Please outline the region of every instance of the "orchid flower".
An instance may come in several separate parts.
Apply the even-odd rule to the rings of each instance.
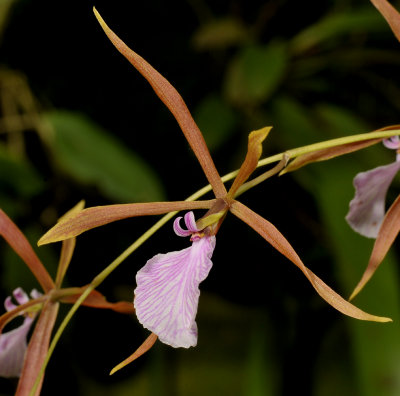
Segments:
[[[388,165],[378,167],[368,171],[357,174],[353,182],[355,189],[355,195],[353,199],[350,203],[350,208],[348,213],[346,219],[350,226],[357,232],[364,236],[371,238],[376,238],[377,236],[385,215],[385,202],[388,189],[394,178],[400,169],[400,154],[397,153],[395,162]],[[385,139],[383,142],[386,148],[400,150],[400,140],[397,135],[389,139]]]
[[[279,162],[275,167],[252,180],[247,181],[257,167],[262,151],[262,144],[272,128],[267,127],[251,132],[249,136],[247,154],[228,192],[214,164],[203,137],[182,98],[174,87],[146,61],[127,46],[107,25],[98,12],[94,9],[96,17],[109,39],[115,46],[151,85],[157,95],[173,114],[196,157],[215,195],[215,199],[196,201],[201,195],[195,195],[186,201],[120,204],[93,207],[80,210],[60,221],[39,240],[39,245],[73,238],[88,230],[119,220],[131,217],[166,214],[161,220],[134,243],[102,272],[101,279],[113,270],[131,253],[178,211],[190,211],[198,209],[208,209],[207,213],[196,222],[192,211],[185,214],[186,230],[180,226],[181,217],[174,221],[174,230],[180,236],[191,236],[192,246],[183,250],[155,255],[136,275],[137,284],[134,303],[138,320],[153,333],[147,339],[132,355],[113,369],[113,373],[147,351],[157,339],[175,347],[190,347],[197,343],[197,331],[195,319],[199,295],[198,285],[207,275],[212,265],[211,258],[215,245],[215,236],[229,211],[249,226],[300,269],[320,296],[339,311],[354,318],[387,323],[391,319],[372,315],[361,310],[342,298],[306,267],[291,245],[275,226],[236,199],[242,193],[268,178],[283,171],[292,155],[297,160],[290,163],[287,169],[292,170],[311,162],[324,160],[374,144],[391,135],[382,133],[368,134],[353,140],[339,139],[330,149],[318,143],[312,147],[313,155],[308,155],[309,151],[295,149],[274,157]]]
[[[368,264],[359,282],[350,296],[350,301],[360,292],[375,272],[385,257],[397,236],[400,230],[400,194],[385,214],[385,200],[387,191],[393,179],[399,170],[400,166],[399,149],[400,151],[400,141],[398,136],[394,136],[383,141],[384,145],[388,148],[397,150],[396,160],[394,163],[376,168],[370,171],[358,174],[354,180],[354,184],[356,188],[356,194],[350,205],[350,210],[346,218],[353,229],[361,234],[372,238],[376,238],[370,257]],[[389,25],[396,38],[400,41],[400,13],[386,0],[370,0],[385,19]]]
[[[354,199],[350,203],[350,209],[346,217],[349,224],[354,230],[364,236],[376,239],[370,258],[368,265],[355,289],[350,296],[350,300],[354,298],[362,289],[372,276],[385,257],[389,249],[400,230],[400,195],[385,213],[385,204],[387,192],[391,183],[400,169],[400,139],[397,135],[387,139],[383,140],[383,144],[390,149],[396,150],[396,159],[393,163],[375,168],[369,171],[359,173],[354,179],[354,185],[356,190]]]
[[[73,303],[88,291],[88,286],[68,288],[61,288],[62,282],[71,260],[75,244],[75,237],[63,242],[56,279],[53,280],[24,235],[11,219],[0,209],[0,234],[28,267],[39,283],[43,290],[43,294],[35,290],[31,292],[31,300],[21,288],[14,289],[13,296],[18,305],[13,303],[10,296],[5,301],[5,307],[7,312],[0,316],[0,376],[7,377],[20,377],[15,396],[26,396],[30,394],[38,377],[40,382],[33,394],[39,395],[42,381],[42,377],[39,373],[48,351],[50,339],[58,311],[59,302]],[[91,307],[114,310],[123,313],[133,313],[133,307],[127,302],[110,303],[98,291],[90,290],[84,304]],[[20,315],[24,316],[23,323],[18,327],[10,331],[2,333],[4,326]],[[83,201],[65,215],[67,217],[83,207]],[[27,336],[34,324],[34,328],[28,343]],[[37,323],[33,322],[38,315]]]
[[[27,346],[27,336],[35,318],[36,314],[29,311],[25,313],[23,312],[19,314],[24,316],[24,321],[20,326],[6,333],[0,334],[0,377],[19,377],[21,374]],[[29,300],[29,296],[20,288],[18,288],[13,291],[14,298],[19,305],[26,304]],[[18,307],[12,302],[11,296],[6,298],[4,305],[7,311],[10,312]],[[36,299],[42,295],[35,288],[31,293],[31,298]]]
[[[138,320],[143,326],[156,334],[161,341],[171,346],[188,348],[197,344],[197,328],[195,320],[200,292],[198,284],[206,278],[212,266],[211,257],[215,247],[215,236],[203,233],[197,228],[193,212],[187,212],[184,218],[187,229],[183,229],[179,223],[182,217],[178,217],[174,223],[174,232],[181,237],[191,236],[192,246],[183,250],[164,254],[159,254],[150,259],[142,269],[138,271],[136,278],[137,284],[134,303]]]

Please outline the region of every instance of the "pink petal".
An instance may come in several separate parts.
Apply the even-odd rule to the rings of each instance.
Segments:
[[[194,214],[191,210],[190,212],[187,212],[184,217],[185,223],[189,231],[193,232],[192,233],[200,231],[197,227]]]
[[[22,325],[13,330],[0,335],[0,377],[19,377],[21,373],[27,346],[27,335],[34,319],[30,317],[26,317]]]
[[[20,305],[23,304],[27,303],[29,301],[29,297],[25,291],[20,287],[19,287],[13,291],[13,295],[15,299]]]
[[[396,150],[400,148],[400,140],[398,135],[394,136],[393,136],[387,139],[384,139],[383,142],[384,146],[390,149],[396,149]]]
[[[195,320],[200,292],[198,284],[206,278],[212,266],[211,258],[215,245],[215,236],[207,236],[193,242],[192,246],[183,250],[157,255],[148,261],[144,267],[136,274],[137,285],[134,303],[139,322],[145,327],[157,335],[161,341],[171,346],[188,348],[197,344],[197,326]]]
[[[180,224],[180,219],[181,221],[182,217],[178,217],[174,220],[173,227],[174,231],[176,235],[183,237],[185,237],[190,236],[192,232],[188,230],[183,229]]]
[[[7,312],[14,310],[14,309],[18,307],[12,302],[12,300],[11,296],[9,296],[5,299],[4,306]]]
[[[180,221],[183,217],[177,217],[174,222],[173,225],[174,232],[179,236],[184,237],[190,236],[191,234],[199,231],[196,225],[195,217],[192,211],[185,213],[184,220],[187,228],[186,230],[181,227],[180,225]]]
[[[400,169],[400,161],[385,166],[381,166],[366,172],[359,173],[354,179],[353,183],[356,189],[355,196],[350,203],[350,208],[348,213],[346,219],[350,226],[357,232],[364,236],[371,238],[376,238],[385,214],[385,202],[387,191],[395,175]]]

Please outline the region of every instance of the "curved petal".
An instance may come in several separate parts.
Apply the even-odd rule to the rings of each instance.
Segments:
[[[350,208],[348,213],[346,219],[350,226],[357,232],[364,236],[371,238],[376,238],[385,214],[385,200],[388,189],[395,175],[400,169],[400,161],[387,165],[378,167],[366,172],[359,173],[354,179],[353,183],[356,191],[353,199],[350,203]]]
[[[173,86],[156,70],[140,56],[128,47],[107,25],[95,8],[93,10],[97,19],[107,36],[116,48],[137,70],[149,83],[152,87],[157,95],[170,111],[177,121],[180,126],[183,133],[199,162],[217,198],[226,196],[226,189],[216,169],[213,161],[202,134],[194,120],[181,96]]]
[[[156,341],[158,337],[153,333],[151,333],[148,337],[140,346],[136,351],[123,361],[117,365],[110,371],[110,375],[111,375],[118,371],[138,358],[148,351],[154,344]]]
[[[384,146],[390,149],[394,149],[396,150],[400,148],[400,140],[398,135],[395,135],[382,141]]]
[[[248,139],[248,148],[246,156],[232,185],[228,192],[228,196],[232,199],[237,191],[256,169],[259,158],[260,159],[262,152],[262,142],[265,140],[272,128],[273,127],[265,127],[258,130],[253,131],[249,134]]]
[[[188,212],[184,215],[185,226],[186,224],[187,229],[183,229],[180,224],[182,217],[177,217],[174,222],[173,225],[174,232],[179,236],[184,237],[190,236],[193,233],[200,231],[197,227],[196,224],[195,217],[192,211]]]
[[[27,342],[26,338],[32,324],[33,320],[31,317],[26,317],[22,325],[15,329],[0,335],[0,377],[19,377],[21,373],[27,346]]]
[[[382,262],[400,231],[400,195],[399,195],[387,212],[384,219],[375,242],[367,267],[361,279],[354,290],[349,299],[352,300],[363,288],[370,279]]]
[[[393,321],[389,318],[376,316],[367,313],[361,310],[344,299],[328,286],[321,279],[305,266],[293,248],[283,235],[277,230],[275,226],[259,215],[238,201],[234,201],[229,210],[240,219],[245,222],[276,249],[298,267],[302,271],[319,295],[333,307],[344,314],[357,319],[380,322],[386,322]]]
[[[197,326],[195,320],[200,292],[198,287],[200,282],[206,278],[212,266],[211,257],[215,247],[215,236],[207,236],[193,242],[192,246],[183,250],[157,255],[151,259],[147,263],[136,275],[137,285],[134,303],[139,322],[145,327],[157,335],[161,341],[171,346],[188,348],[197,344]]]
[[[45,291],[52,290],[55,286],[53,281],[46,269],[34,251],[28,240],[22,232],[10,218],[6,214],[1,208],[0,210],[0,234],[15,252],[24,262],[26,264]]]
[[[373,4],[378,10],[386,20],[395,36],[400,42],[400,15],[398,11],[386,0],[370,0]]]
[[[61,218],[57,224],[43,235],[38,242],[39,245],[65,240],[79,235],[84,232],[94,228],[108,224],[112,222],[133,217],[164,214],[170,212],[183,210],[204,209],[210,209],[216,200],[208,200],[206,201],[188,201],[166,202],[135,203],[131,204],[123,204],[99,206],[87,208],[77,213]]]

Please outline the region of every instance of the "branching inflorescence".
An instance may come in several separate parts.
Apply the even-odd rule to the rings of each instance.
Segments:
[[[282,175],[314,162],[326,160],[361,149],[383,141],[388,148],[399,149],[398,137],[392,137],[400,133],[400,126],[393,126],[369,133],[341,138],[294,149],[260,160],[263,143],[272,127],[265,127],[249,133],[247,154],[240,169],[224,177],[220,177],[201,133],[182,98],[173,86],[147,62],[132,50],[109,28],[95,9],[97,19],[112,43],[145,78],[176,119],[210,184],[184,201],[122,204],[86,208],[80,203],[60,219],[58,223],[40,239],[39,245],[63,240],[58,270],[55,280],[52,279],[22,233],[4,213],[0,210],[0,233],[28,266],[41,285],[44,293],[31,292],[32,300],[19,288],[13,293],[17,306],[8,298],[5,303],[7,312],[0,317],[0,330],[15,317],[22,315],[25,319],[20,327],[0,335],[0,376],[21,376],[16,395],[39,395],[46,365],[66,325],[81,304],[99,308],[106,308],[125,313],[136,313],[139,322],[152,332],[146,340],[131,356],[114,368],[114,372],[146,352],[158,339],[171,346],[188,348],[197,344],[196,312],[200,294],[199,285],[208,275],[212,266],[211,258],[216,245],[216,237],[226,216],[231,213],[245,223],[300,269],[319,295],[334,308],[344,314],[357,319],[388,323],[391,319],[366,313],[339,295],[307,268],[291,245],[273,224],[236,199],[238,196],[274,175]],[[356,195],[351,204],[347,220],[358,232],[377,239],[367,270],[352,296],[358,293],[369,279],[386,254],[399,231],[400,198],[399,197],[385,215],[383,202],[391,181],[400,168],[397,162],[359,175],[355,179]],[[165,216],[146,232],[86,286],[62,289],[62,283],[73,253],[76,237],[86,231],[125,218],[163,214]],[[137,274],[134,302],[109,303],[96,289],[127,257],[179,211],[187,211],[184,217],[175,218],[173,229],[178,236],[190,238],[191,245],[184,250],[154,255]],[[74,304],[49,343],[58,312],[59,301]],[[275,163],[274,167],[257,177],[249,179],[257,167]],[[398,14],[390,10],[390,25],[398,35]],[[26,343],[27,333],[38,317],[28,347]],[[211,190],[215,193],[213,199],[197,200]],[[206,210],[205,214],[196,221],[193,210]],[[225,186],[225,182],[235,179],[228,190]],[[379,5],[386,3],[378,0]]]

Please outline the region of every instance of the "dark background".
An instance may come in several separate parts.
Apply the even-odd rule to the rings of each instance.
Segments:
[[[0,137],[0,205],[35,244],[39,237],[65,212],[83,198],[88,206],[125,202],[184,199],[207,183],[173,117],[152,91],[151,87],[111,45],[92,14],[93,4],[116,33],[167,78],[178,89],[200,125],[221,175],[238,168],[245,155],[248,132],[266,125],[275,126],[264,145],[264,156],[331,138],[366,132],[398,122],[400,103],[399,79],[400,47],[381,16],[368,1],[202,1],[68,1],[18,0],[4,4],[0,56],[1,122]],[[107,375],[111,368],[133,352],[148,335],[134,317],[81,307],[68,327],[48,366],[42,395],[290,395],[297,391],[305,395],[400,395],[400,330],[398,322],[390,325],[364,323],[342,316],[318,297],[301,272],[238,219],[228,216],[219,232],[210,275],[202,285],[198,317],[199,345],[189,350],[176,350],[159,343],[146,355],[113,376]],[[273,223],[289,240],[307,266],[345,297],[358,282],[373,244],[352,232],[344,220],[353,191],[352,179],[358,172],[393,161],[393,153],[378,146],[342,158],[309,166],[297,172],[269,180],[243,196],[241,201]],[[140,218],[114,223],[80,236],[65,286],[84,286],[156,220]],[[136,272],[154,254],[185,248],[189,242],[175,237],[169,223],[121,265],[99,288],[110,301],[132,300]],[[400,314],[396,260],[390,256],[355,303],[370,313],[398,318]],[[18,285],[28,291],[38,284],[4,242],[0,245],[1,296],[5,298]],[[55,274],[59,245],[35,249],[51,273]],[[11,115],[27,115],[40,121],[13,126],[3,121]],[[17,381],[0,379],[0,395],[12,395]],[[126,149],[133,155],[132,169],[120,160]],[[388,200],[395,198],[399,183],[394,183]]]

